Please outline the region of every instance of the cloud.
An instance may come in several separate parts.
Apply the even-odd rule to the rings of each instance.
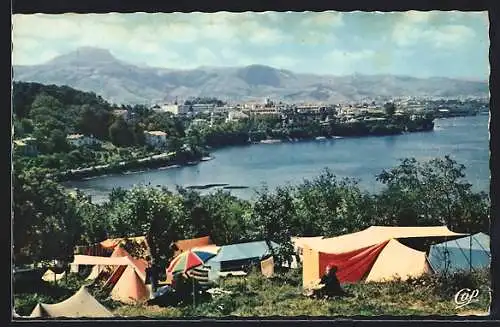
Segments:
[[[13,15],[13,59],[16,64],[39,64],[58,55],[71,51],[80,46],[91,46],[109,49],[119,59],[134,63],[146,63],[150,66],[176,68],[193,68],[201,65],[236,66],[258,63],[307,72],[324,73],[328,70],[343,74],[364,69],[370,71],[370,65],[382,69],[394,66],[394,62],[401,58],[401,66],[409,56],[428,62],[445,54],[454,53],[455,60],[464,60],[465,54],[470,48],[478,49],[479,53],[487,52],[487,13],[435,12],[410,12],[402,13],[379,13],[299,12],[231,13],[227,12],[211,13],[157,13],[109,14]]]
[[[27,52],[22,52],[16,49],[12,50],[12,61],[13,65],[32,65],[39,64],[39,62],[45,62],[50,60],[62,54],[59,52],[51,49],[43,50],[31,53]]]
[[[218,58],[210,49],[206,48],[199,48],[196,52],[196,60],[199,64],[207,66],[217,64],[218,62]]]
[[[321,12],[317,13],[309,12],[304,13],[304,17],[301,22],[301,25],[306,26],[314,26],[318,27],[319,26],[324,27],[322,26],[332,27],[341,26],[344,24],[343,19],[343,12],[336,12],[328,11],[326,12]]]
[[[367,49],[359,51],[348,51],[334,50],[326,54],[325,58],[332,60],[337,60],[345,62],[353,62],[369,58],[374,56],[375,55],[375,51]]]
[[[287,56],[283,56],[279,55],[277,56],[272,57],[268,60],[268,64],[272,66],[277,68],[288,69],[292,69],[296,67],[296,65],[300,63],[300,60],[298,59]]]
[[[329,73],[340,74],[346,74],[358,71],[359,64],[366,61],[370,61],[374,59],[376,55],[376,51],[369,49],[366,49],[358,51],[348,51],[334,50],[325,54],[322,59],[322,61],[324,64],[324,69],[329,71]]]
[[[434,13],[435,12],[417,11],[409,11],[402,13],[402,20],[403,20],[407,23],[412,24],[416,24],[425,23],[429,21],[432,15],[433,17]]]
[[[437,47],[448,47],[455,46],[470,39],[474,37],[475,35],[474,31],[470,28],[466,26],[462,25],[447,25],[438,29],[434,32],[428,32],[424,35]]]
[[[394,25],[392,32],[392,39],[398,46],[405,47],[416,45],[421,45],[425,43],[436,48],[455,47],[467,42],[475,36],[474,30],[468,26],[450,23],[455,16],[447,14],[445,15],[435,12],[423,12],[411,11],[402,14]]]

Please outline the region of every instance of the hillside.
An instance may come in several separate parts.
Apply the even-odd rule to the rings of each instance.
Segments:
[[[355,75],[343,76],[300,74],[289,71],[261,65],[252,65],[244,67],[205,67],[188,70],[180,70],[137,66],[117,59],[108,50],[88,47],[84,47],[55,58],[44,64],[32,66],[14,66],[14,80],[50,84],[66,85],[85,91],[95,92],[107,100],[117,103],[151,103],[179,98],[202,96],[213,96],[228,100],[262,99],[268,97],[288,101],[313,101],[336,102],[357,100],[367,98],[402,96],[442,96],[446,97],[467,96],[488,96],[488,83],[444,78],[433,78],[423,79],[403,76],[381,75]]]

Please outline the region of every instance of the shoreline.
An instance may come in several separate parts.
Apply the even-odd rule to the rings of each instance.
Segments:
[[[167,154],[153,156],[146,158],[124,162],[97,166],[85,168],[78,171],[72,170],[64,172],[56,172],[48,177],[55,177],[60,182],[66,182],[86,180],[115,175],[114,176],[135,174],[152,170],[164,170],[194,166],[206,161],[214,160],[213,154],[208,153],[207,155],[194,158],[173,159]],[[255,141],[251,140],[241,144],[235,144],[217,147],[215,146],[206,146],[207,149],[214,150],[222,149],[226,147],[241,146],[249,146],[257,144],[265,145],[274,144],[335,140],[349,138],[376,137],[402,135],[411,133],[430,132],[435,129],[435,119],[445,119],[456,118],[459,116],[450,116],[446,117],[435,117],[429,125],[419,126],[409,129],[407,127],[404,129],[400,128],[393,130],[385,130],[374,132],[373,131],[361,133],[338,133],[326,136],[321,135],[308,137],[296,138],[284,137],[286,138],[275,138]],[[459,117],[471,117],[477,115],[465,115]]]
[[[135,174],[152,170],[163,170],[195,166],[203,162],[214,160],[213,155],[191,158],[187,158],[183,160],[174,159],[169,156],[164,154],[141,159],[134,160],[85,168],[78,170],[72,170],[50,174],[50,177],[55,177],[60,182],[65,182],[86,180],[113,175],[115,176]],[[328,140],[335,140],[347,138],[375,137],[401,135],[409,133],[429,132],[434,130],[434,122],[430,127],[424,128],[419,128],[410,131],[406,130],[391,131],[386,133],[364,133],[345,135],[316,136],[300,138],[279,138],[247,142],[243,144],[235,144],[230,146],[239,146],[262,145],[304,142],[314,142]],[[224,148],[226,146],[216,147],[211,146],[210,149],[215,150]]]

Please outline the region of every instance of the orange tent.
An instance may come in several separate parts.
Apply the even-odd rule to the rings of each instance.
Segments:
[[[123,240],[121,239],[108,239],[101,242],[100,243],[101,246],[106,249],[113,249]]]
[[[142,278],[132,266],[127,266],[116,283],[111,292],[111,298],[117,301],[125,303],[134,303],[142,301],[148,299],[150,294],[148,289],[145,284],[144,280]]]
[[[105,240],[99,243],[103,248],[108,249],[115,249],[118,245],[123,243],[127,240],[131,240],[137,243],[146,243],[147,245],[147,241],[145,236],[136,236],[134,237],[128,237],[109,239]]]
[[[204,237],[182,240],[175,242],[175,244],[178,250],[174,253],[174,257],[183,252],[192,249],[192,248],[205,246],[213,244],[209,236],[204,236]]]
[[[117,247],[116,247],[111,255],[112,258],[118,258],[123,257],[127,258],[127,264],[131,264],[136,270],[143,280],[147,279],[146,278],[146,269],[148,265],[147,261],[144,259],[137,258],[133,258],[126,250],[119,246]]]
[[[373,226],[362,231],[354,233],[331,238],[324,238],[310,239],[304,244],[303,253],[303,286],[307,287],[317,283],[326,266],[332,264],[338,267],[337,276],[341,282],[375,281],[391,280],[396,277],[404,279],[410,276],[418,276],[429,270],[424,252],[412,249],[400,243],[395,239],[410,238],[451,237],[458,237],[464,234],[455,233],[442,226],[434,227],[389,227]]]

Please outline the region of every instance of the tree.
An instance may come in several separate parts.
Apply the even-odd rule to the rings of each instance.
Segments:
[[[123,118],[119,117],[115,121],[109,128],[109,136],[111,141],[114,145],[122,147],[126,147],[131,146],[134,142],[134,136],[128,125]]]
[[[45,177],[45,171],[40,169],[24,170],[21,165],[15,164],[13,179],[14,233],[14,256],[16,263],[29,262],[39,262],[59,259],[67,262],[71,260],[74,246],[78,240],[81,231],[81,227],[75,200],[66,194],[61,186]]]
[[[51,152],[55,152],[58,153],[62,152],[66,152],[68,151],[70,147],[66,139],[66,134],[62,131],[58,129],[54,129],[50,134],[49,143],[51,148]]]
[[[384,105],[384,109],[387,116],[392,117],[394,114],[396,110],[395,104],[391,102],[389,102]]]
[[[267,188],[265,187],[258,192],[256,201],[253,206],[252,221],[255,225],[255,236],[264,239],[270,249],[279,267],[283,262],[290,262],[293,254],[293,247],[291,243],[290,223],[293,219],[294,211],[294,202],[289,189],[279,187],[274,194],[269,192]],[[271,240],[281,245],[277,250],[271,244]]]
[[[110,220],[110,231],[113,237],[127,237],[132,236],[145,235],[149,246],[150,254],[153,263],[164,266],[172,256],[174,252],[171,246],[177,240],[183,238],[182,211],[182,206],[181,201],[178,197],[166,192],[157,189],[144,187],[136,187],[128,191],[124,197],[124,201],[120,201],[113,204],[107,214]]]
[[[423,163],[417,162],[414,158],[402,160],[399,166],[389,170],[384,170],[376,179],[387,186],[378,197],[380,215],[389,223],[394,223],[400,225],[410,224],[425,225],[445,224],[451,229],[464,232],[473,233],[481,231],[487,233],[489,228],[488,215],[489,200],[487,195],[483,192],[475,193],[472,189],[472,185],[465,181],[465,166],[459,164],[448,156],[442,158],[436,158]]]

